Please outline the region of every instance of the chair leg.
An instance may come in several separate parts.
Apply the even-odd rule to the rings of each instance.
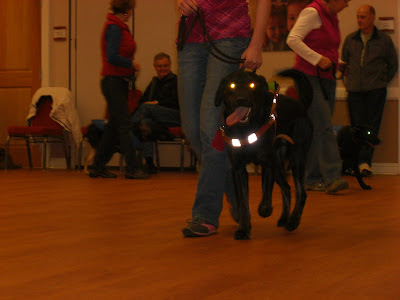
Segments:
[[[180,170],[183,174],[184,170],[184,153],[185,139],[182,139],[181,142],[181,146],[180,161]]]
[[[82,160],[83,144],[83,137],[80,141],[78,148],[78,171],[81,171],[82,167]]]
[[[67,145],[65,139],[63,143],[64,154],[65,156],[67,169],[71,169],[71,160],[70,147]]]
[[[43,143],[42,160],[42,165],[43,163],[42,169],[45,170],[46,170],[46,166],[47,152],[47,138],[45,137],[44,136]]]
[[[7,164],[9,152],[9,146],[10,136],[8,135],[6,144],[5,155],[4,165],[4,169],[7,170]]]
[[[30,169],[32,169],[33,168],[32,159],[30,147],[29,137],[25,137],[26,146],[27,148],[27,152],[29,164]]]
[[[160,163],[159,154],[158,141],[156,141],[154,142],[155,148],[155,153],[156,165],[158,172],[160,169]]]

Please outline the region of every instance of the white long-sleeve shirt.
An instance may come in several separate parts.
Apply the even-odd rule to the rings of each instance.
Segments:
[[[308,62],[314,66],[318,64],[322,57],[322,55],[316,52],[306,45],[303,41],[304,39],[312,30],[320,28],[322,26],[322,22],[318,12],[315,8],[311,7],[307,7],[301,11],[296,22],[294,26],[291,30],[287,39],[287,43],[290,48],[301,57]]]

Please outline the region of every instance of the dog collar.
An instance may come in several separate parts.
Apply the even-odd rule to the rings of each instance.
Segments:
[[[225,142],[226,143],[230,144],[234,147],[239,147],[255,143],[269,128],[276,123],[276,111],[277,101],[279,97],[279,93],[277,91],[274,96],[274,97],[268,121],[255,132],[251,133],[247,138],[242,139],[230,138],[225,132],[226,125],[224,120],[223,124],[224,123],[220,128],[219,130]],[[276,131],[276,125],[275,127],[274,125],[275,129]]]

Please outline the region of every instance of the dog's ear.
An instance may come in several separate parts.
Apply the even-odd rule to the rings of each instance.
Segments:
[[[220,106],[222,102],[224,96],[224,92],[226,84],[226,78],[222,79],[217,90],[215,97],[215,106]]]

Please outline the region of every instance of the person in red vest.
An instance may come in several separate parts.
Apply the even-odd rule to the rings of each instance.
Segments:
[[[324,191],[331,194],[348,188],[348,182],[341,177],[342,169],[342,164],[335,136],[332,127],[332,117],[334,110],[336,83],[334,75],[335,67],[338,63],[338,50],[341,39],[337,14],[345,8],[351,0],[315,0],[301,11],[298,18],[287,39],[287,43],[297,55],[294,68],[305,73],[313,87],[314,95],[308,112],[314,124],[314,132],[313,141],[309,152],[306,170],[305,184],[306,190],[317,191]]]
[[[124,155],[127,165],[125,176],[128,179],[143,179],[149,176],[141,169],[141,165],[137,157],[133,141],[130,136],[131,124],[128,103],[128,99],[129,85],[134,73],[138,71],[140,67],[133,59],[136,47],[135,42],[126,23],[132,15],[132,10],[135,4],[135,0],[111,0],[110,5],[112,13],[108,13],[101,38],[102,70],[101,88],[109,109],[109,120],[106,126],[93,163],[93,168],[89,175],[91,177],[115,178],[117,175],[110,172],[105,167],[114,152],[115,146],[119,144],[121,153]]]

